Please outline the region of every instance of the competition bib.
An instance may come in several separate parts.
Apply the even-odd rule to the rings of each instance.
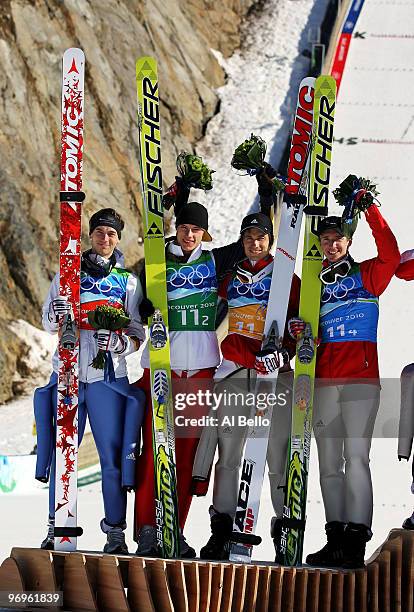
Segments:
[[[123,308],[125,303],[127,282],[130,273],[122,269],[114,268],[107,276],[97,277],[92,276],[84,272],[81,272],[81,280],[80,329],[93,330],[88,321],[88,312],[95,310],[98,305],[109,305],[118,308]]]
[[[322,343],[335,342],[364,341],[377,342],[377,331],[379,312],[379,303],[378,298],[369,292],[363,287],[362,280],[358,265],[354,265],[349,276],[339,279],[336,283],[324,286],[321,297],[320,324],[322,335]]]
[[[168,314],[169,330],[174,331],[214,331],[217,305],[217,281],[214,261],[210,253],[206,250],[196,261],[183,263],[167,260],[167,271]]]
[[[273,266],[273,262],[263,270],[257,281],[252,278],[253,282],[242,282],[237,275],[234,275],[228,286],[227,295],[229,310],[229,333],[237,333],[246,337],[262,340],[263,335],[272,274]]]

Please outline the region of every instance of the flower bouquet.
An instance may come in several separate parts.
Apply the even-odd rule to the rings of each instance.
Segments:
[[[191,187],[206,191],[211,190],[213,186],[212,177],[213,171],[205,164],[200,156],[194,155],[186,152],[182,152],[177,156],[176,164],[179,176],[176,177],[176,181],[169,187],[163,198],[163,206],[168,210],[173,204],[176,208],[175,212],[177,215],[177,204],[179,210],[187,201]]]
[[[107,305],[98,305],[95,310],[88,313],[88,321],[94,330],[104,329],[112,331],[118,331],[128,326],[130,322],[130,319],[122,308],[117,308]],[[108,361],[112,362],[111,356],[107,352],[100,349],[90,365],[96,369],[105,369],[108,364]]]

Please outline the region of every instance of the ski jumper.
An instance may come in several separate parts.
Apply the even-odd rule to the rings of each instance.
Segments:
[[[78,426],[79,445],[82,439],[88,415],[99,456],[102,474],[102,489],[106,523],[111,526],[124,526],[126,515],[126,490],[122,487],[133,487],[135,483],[135,464],[140,442],[140,431],[143,415],[145,398],[143,393],[128,382],[125,354],[111,353],[115,378],[112,382],[105,379],[105,371],[92,368],[91,363],[97,353],[95,331],[88,322],[87,313],[102,304],[123,308],[131,320],[125,332],[140,342],[145,338],[137,307],[142,298],[141,284],[134,275],[119,266],[113,257],[108,267],[93,263],[89,259],[89,251],[82,255],[81,284],[81,311],[79,383]],[[49,516],[54,517],[55,491],[55,428],[57,393],[57,350],[53,357],[53,371],[49,383],[44,387],[36,389],[34,396],[34,407],[36,422],[38,447],[36,469],[36,478],[43,480],[49,479]],[[53,280],[43,308],[42,320],[43,326],[48,333],[58,333],[58,324],[49,320],[49,306],[59,293],[59,274]],[[129,352],[137,351],[137,345],[131,341]]]
[[[230,397],[230,393],[254,393],[256,376],[250,376],[256,357],[261,348],[273,268],[273,257],[270,255],[257,262],[244,261],[238,266],[259,279],[251,283],[241,282],[237,270],[227,275],[220,285],[219,296],[227,300],[229,311],[229,331],[221,346],[223,359],[215,374],[216,394],[223,393]],[[193,476],[196,480],[207,480],[218,446],[218,460],[215,465],[213,508],[217,513],[224,513],[234,517],[239,491],[239,473],[248,427],[240,425],[239,417],[250,418],[252,407],[248,404],[228,405],[222,402],[217,410],[211,412],[217,424],[204,428],[194,461]],[[275,394],[282,399],[273,408],[272,420],[267,453],[272,502],[276,514],[280,517],[283,509],[283,489],[279,488],[284,478],[288,437],[290,428],[290,412],[286,394],[292,388],[292,370],[287,366],[279,376]],[[288,319],[297,315],[298,310],[300,286],[299,278],[295,275],[292,282],[288,311]],[[295,343],[285,330],[283,345],[292,357],[295,352]]]
[[[401,398],[400,413],[399,432],[398,457],[409,460],[411,455],[414,435],[414,362],[404,367],[401,376]],[[414,280],[414,250],[409,250],[402,253],[400,263],[395,274],[399,278],[408,281]],[[414,456],[413,458],[412,471],[414,484]]]
[[[400,259],[397,241],[377,206],[373,205],[364,213],[375,240],[378,254],[374,258],[358,263],[351,260],[351,270],[335,283],[322,286],[320,317],[320,332],[321,342],[317,350],[313,427],[318,449],[321,488],[325,509],[327,522],[333,521],[358,523],[370,527],[372,522],[372,488],[369,460],[372,433],[379,405],[380,392],[377,347],[377,331],[379,307],[379,297],[387,287],[394,274]]]
[[[240,241],[227,246],[206,251],[200,246],[193,251],[188,258],[184,256],[181,247],[173,242],[167,243],[166,249],[168,314],[173,398],[179,389],[183,392],[183,386],[192,392],[210,389],[214,373],[220,359],[215,323],[218,295],[217,291],[219,279],[241,259],[243,253]],[[143,352],[141,364],[144,369],[144,375],[137,384],[145,391],[147,399],[143,430],[143,444],[141,454],[137,463],[137,485],[135,501],[135,539],[143,525],[155,525],[154,470],[152,436],[152,407],[150,387],[149,354],[148,345]],[[183,530],[192,499],[192,468],[199,437],[198,429],[175,426],[175,442],[178,504],[180,528]]]

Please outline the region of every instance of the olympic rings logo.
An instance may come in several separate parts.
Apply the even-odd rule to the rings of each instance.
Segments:
[[[91,291],[96,288],[100,293],[105,294],[109,294],[114,287],[109,277],[105,277],[95,280],[90,276],[86,276],[81,279],[81,289],[84,291]]]
[[[321,303],[326,303],[330,301],[331,297],[341,300],[345,298],[348,294],[348,293],[354,289],[356,284],[355,279],[351,276],[349,276],[344,278],[341,282],[336,283],[332,289],[330,286],[324,286],[324,287],[321,299]]]
[[[251,284],[245,283],[241,283],[236,277],[233,282],[233,286],[238,294],[238,295],[243,296],[250,295],[255,298],[259,298],[264,296],[268,293],[270,289],[271,279],[265,279],[256,283]]]
[[[181,288],[188,284],[194,287],[201,287],[206,279],[212,278],[211,269],[205,264],[199,264],[194,267],[187,265],[188,266],[183,266],[177,269],[171,267],[167,268],[167,281],[173,288]]]

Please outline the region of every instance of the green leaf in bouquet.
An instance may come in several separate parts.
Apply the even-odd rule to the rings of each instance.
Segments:
[[[111,327],[111,331],[117,331],[124,328],[128,326],[130,322],[130,318],[128,316],[124,315],[120,315],[117,320],[112,323],[113,327]]]
[[[352,194],[355,189],[363,189],[371,193],[375,199],[379,194],[376,184],[372,183],[371,180],[363,177],[358,177],[355,175],[349,175],[339,186],[339,187],[333,190],[333,194],[335,199],[339,205],[345,205],[348,199]]]
[[[260,167],[263,161],[262,152],[262,150],[259,144],[255,143],[250,149],[247,154],[248,159],[252,162],[252,166],[255,167]]]
[[[284,191],[284,190],[286,186],[284,182],[280,178],[276,177],[273,180],[273,192],[274,194],[278,194],[279,192]]]
[[[105,366],[105,351],[104,351],[100,349],[94,359],[93,359],[91,364],[93,368],[103,370]]]
[[[130,323],[130,318],[128,317],[123,309],[117,308],[107,305],[98,305],[95,310],[88,313],[88,320],[91,326],[95,329],[108,329],[106,330],[116,331],[125,327]]]
[[[352,238],[357,228],[358,222],[360,215],[359,213],[358,215],[354,216],[351,222],[344,222],[342,225],[342,229],[345,236],[350,239]]]
[[[213,187],[212,180],[212,174],[215,172],[206,165],[200,156],[195,155],[185,152],[183,152],[178,155],[176,165],[177,163],[177,169],[185,184],[192,187],[205,190],[209,190]]]
[[[232,167],[239,170],[250,170],[257,169],[263,166],[267,147],[265,141],[258,136],[251,134],[250,138],[242,142],[235,150],[231,162]]]

